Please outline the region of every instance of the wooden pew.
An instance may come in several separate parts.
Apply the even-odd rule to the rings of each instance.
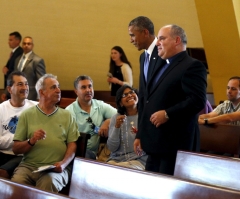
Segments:
[[[58,106],[65,109],[65,108],[76,100],[76,98],[63,98],[63,96],[57,104]]]
[[[76,98],[63,98],[63,96],[57,104],[58,106],[65,109],[65,108],[76,100]],[[103,101],[106,103],[114,107],[115,109],[116,107],[116,103],[111,101]]]
[[[111,96],[111,91],[109,90],[106,91],[102,90],[94,90],[94,98],[99,100],[111,102],[115,102],[115,97],[113,96]],[[64,98],[72,98],[76,99],[77,96],[75,92],[73,91],[75,90],[61,90],[61,96]]]
[[[65,199],[70,198],[70,197],[62,195],[49,192],[41,190],[31,186],[19,184],[6,179],[0,178],[0,198],[3,199]]]
[[[200,147],[201,151],[211,151],[221,153],[227,153],[231,154],[235,157],[239,157],[240,151],[240,126],[230,125],[216,124],[218,125],[199,125],[200,131]]]
[[[77,146],[76,155],[74,156],[81,157],[85,157],[86,150],[87,146],[88,138],[89,140],[91,136],[90,134],[81,132],[80,135],[80,136],[77,141]],[[59,192],[62,194],[67,195],[69,194],[70,186],[70,182],[69,182],[66,187],[65,187]]]
[[[197,182],[226,187],[233,189],[240,190],[240,182],[239,178],[240,174],[240,159],[221,156],[215,156],[206,154],[189,152],[182,151],[178,151],[177,156],[175,167],[174,176],[186,180],[191,180]]]
[[[201,184],[178,179],[171,176],[161,175],[154,173],[115,166],[95,161],[76,157],[74,161],[74,166],[73,170],[69,196],[71,197],[88,199],[92,198],[105,199],[120,199],[124,198],[139,199],[139,198],[144,199],[166,198],[171,199],[203,199],[209,198],[213,199],[240,198],[240,192],[234,190]]]
[[[87,146],[88,138],[89,140],[91,136],[90,134],[81,132],[80,135],[80,136],[77,141],[77,145],[76,156],[79,157],[85,157],[86,150]]]

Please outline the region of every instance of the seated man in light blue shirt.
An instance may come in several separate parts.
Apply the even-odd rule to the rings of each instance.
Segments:
[[[86,154],[85,158],[95,159],[98,151],[99,146],[100,138],[99,136],[103,136],[107,137],[109,128],[110,118],[117,113],[117,110],[108,104],[103,102],[99,100],[93,99],[94,96],[93,83],[92,79],[88,76],[78,76],[74,82],[74,90],[78,97],[77,97],[76,101],[69,105],[66,109],[70,111],[73,116],[76,120],[78,125],[79,132],[90,133],[91,137],[88,141]]]

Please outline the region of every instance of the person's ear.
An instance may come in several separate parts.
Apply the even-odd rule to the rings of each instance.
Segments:
[[[77,93],[77,89],[74,89],[75,94],[78,96]]]
[[[45,90],[41,89],[39,91],[39,98],[42,94],[43,96],[43,91]]]
[[[181,39],[178,35],[175,39],[176,44],[178,45],[182,43]]]
[[[146,29],[143,30],[143,31],[146,37],[150,36],[149,35],[149,31]]]
[[[7,86],[7,90],[11,95],[11,86]]]

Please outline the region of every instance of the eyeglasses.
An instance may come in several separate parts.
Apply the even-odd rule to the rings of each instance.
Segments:
[[[124,93],[122,94],[122,98],[128,97],[129,93],[130,94],[132,95],[136,93],[134,92],[136,91],[132,90],[126,93]]]
[[[86,120],[89,124],[90,122],[90,126],[96,134],[97,132],[98,134],[99,127],[94,124],[91,118],[92,117],[88,117]]]

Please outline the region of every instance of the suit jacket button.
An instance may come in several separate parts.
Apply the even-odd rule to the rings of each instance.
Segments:
[[[146,103],[149,103],[149,101],[146,101]]]

